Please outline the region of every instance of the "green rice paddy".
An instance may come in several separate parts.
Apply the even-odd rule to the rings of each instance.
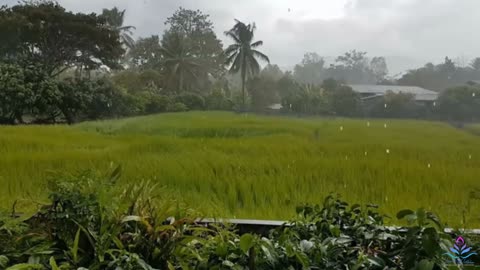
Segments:
[[[461,226],[462,214],[466,215],[467,227],[480,227],[480,201],[469,200],[469,192],[480,187],[480,138],[468,130],[456,129],[444,123],[426,121],[306,118],[273,117],[217,112],[191,112],[187,113],[165,114],[109,121],[88,122],[72,126],[0,126],[0,206],[9,209],[16,200],[17,207],[26,209],[45,199],[45,182],[52,172],[74,172],[88,169],[109,170],[113,164],[121,164],[124,170],[119,185],[148,178],[158,184],[168,195],[179,199],[208,216],[265,219],[288,219],[294,215],[295,206],[302,203],[321,203],[324,196],[332,192],[340,193],[348,202],[379,203],[382,211],[392,216],[400,209],[424,207],[437,213],[452,226]]]

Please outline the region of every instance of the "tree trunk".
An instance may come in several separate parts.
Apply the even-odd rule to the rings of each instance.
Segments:
[[[184,72],[180,71],[179,78],[179,93],[182,93],[183,91],[183,73]]]
[[[242,112],[246,112],[246,97],[245,90],[246,72],[246,64],[245,57],[243,57],[242,65],[241,70],[242,91]]]

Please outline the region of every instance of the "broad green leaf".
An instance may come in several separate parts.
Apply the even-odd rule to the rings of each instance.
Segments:
[[[425,225],[426,217],[427,216],[425,210],[423,208],[419,208],[416,213],[417,218],[418,222],[419,227],[420,226],[424,226]]]
[[[52,269],[53,270],[60,270],[60,269],[57,264],[53,256],[51,257],[50,258],[49,263]]]
[[[422,246],[429,256],[433,257],[435,254],[438,248],[437,238],[437,231],[433,228],[426,228],[423,233],[422,236]]]
[[[409,209],[406,209],[399,211],[396,216],[399,219],[403,219],[405,216],[414,214],[414,211],[413,211]]]
[[[295,256],[300,263],[304,268],[308,268],[309,266],[309,259],[307,255],[302,252],[298,251],[296,253],[295,251]]]
[[[242,251],[246,253],[249,249],[253,247],[254,243],[254,236],[252,235],[247,233],[247,234],[242,235],[240,239],[240,247]]]
[[[436,225],[437,229],[442,230],[444,229],[444,227],[441,223],[440,219],[436,215],[432,213],[428,213],[427,218],[427,219],[431,221]]]
[[[368,261],[373,265],[378,266],[376,267],[381,267],[383,269],[385,267],[385,263],[384,260],[378,257],[368,257]]]
[[[233,268],[235,264],[232,262],[228,260],[226,260],[222,262],[222,265],[226,266],[230,268]]]
[[[44,270],[45,268],[40,264],[35,264],[23,263],[21,264],[17,264],[6,269],[7,270]]]
[[[431,260],[424,259],[419,262],[416,268],[418,270],[432,270],[434,266],[434,262],[430,261]]]
[[[9,262],[9,261],[8,257],[4,256],[5,255],[0,255],[0,267],[1,269],[5,269],[7,266]]]
[[[222,242],[223,243],[219,243],[216,248],[216,254],[220,257],[224,257],[228,254],[228,250],[226,244]]]
[[[71,251],[72,253],[74,263],[77,264],[78,262],[78,257],[79,241],[80,237],[81,229],[79,228],[76,233],[72,249]]]

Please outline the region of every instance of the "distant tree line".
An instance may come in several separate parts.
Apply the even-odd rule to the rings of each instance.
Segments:
[[[200,11],[180,8],[165,20],[166,29],[163,34],[135,39],[131,36],[136,27],[124,25],[125,10],[104,9],[101,14],[72,13],[55,2],[22,2],[14,6],[0,8],[0,123],[6,124],[25,123],[50,123],[61,122],[74,123],[78,121],[190,110],[227,110],[264,112],[271,104],[282,104],[284,113],[324,115],[445,119],[455,121],[474,121],[480,118],[478,110],[479,87],[475,82],[480,76],[480,58],[475,59],[469,67],[459,67],[448,58],[440,65],[428,64],[424,67],[409,71],[397,80],[388,77],[388,67],[384,57],[367,58],[367,53],[353,50],[337,57],[328,67],[325,60],[316,53],[306,53],[302,61],[290,72],[284,72],[258,49],[264,44],[261,40],[254,40],[255,24],[236,21],[233,27],[225,32],[233,43],[225,48],[216,34],[208,15]],[[368,84],[415,85],[440,92],[440,99],[431,106],[418,105],[412,95],[388,93],[383,97],[367,104],[347,84],[354,84]],[[262,69],[259,60],[269,63]]]
[[[309,84],[321,84],[325,80],[331,78],[341,81],[358,84],[375,84],[385,81],[388,73],[388,69],[386,61],[384,57],[374,57],[370,60],[366,55],[368,53],[355,50],[352,50],[336,58],[334,63],[327,66],[325,60],[313,51],[305,54],[301,62],[294,67],[293,72],[294,79],[300,83]]]

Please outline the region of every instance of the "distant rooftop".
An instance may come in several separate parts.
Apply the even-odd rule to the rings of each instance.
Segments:
[[[435,101],[438,97],[438,93],[430,90],[415,86],[409,86],[387,85],[359,85],[353,84],[349,85],[355,92],[363,94],[370,94],[373,96],[381,96],[386,95],[387,91],[391,91],[395,93],[409,93],[415,95],[415,100],[420,101]]]
[[[275,110],[279,110],[283,108],[282,104],[278,103],[274,104],[269,105],[271,106],[267,106],[268,109]]]

